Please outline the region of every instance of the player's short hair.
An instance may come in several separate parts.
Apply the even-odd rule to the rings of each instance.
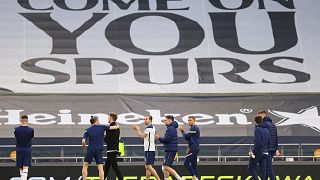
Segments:
[[[23,115],[22,117],[21,115],[21,119],[28,119],[28,116],[27,115]]]
[[[118,117],[116,113],[114,112],[110,112],[109,115],[114,121],[116,121]]]
[[[171,115],[166,115],[165,118],[168,119],[172,119],[170,120],[174,121],[174,117]]]
[[[258,112],[258,114],[267,114],[267,112],[265,111],[262,111]]]
[[[146,117],[152,121],[153,117],[150,115],[149,114],[145,115]]]
[[[195,116],[188,116],[188,119],[192,119],[195,120],[196,119]]]
[[[98,116],[91,116],[90,121],[91,124],[97,123],[95,122],[98,120]]]
[[[255,117],[255,121],[257,124],[261,124],[262,122],[262,117],[261,116],[257,116]]]

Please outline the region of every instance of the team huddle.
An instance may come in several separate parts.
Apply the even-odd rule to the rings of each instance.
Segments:
[[[133,125],[133,128],[141,139],[143,139],[144,143],[145,161],[146,179],[149,180],[152,175],[158,180],[161,179],[154,167],[156,146],[156,140],[163,144],[165,153],[163,164],[161,168],[164,176],[164,180],[168,180],[170,175],[174,176],[178,180],[184,180],[173,168],[173,163],[178,151],[178,130],[180,130],[184,139],[188,142],[188,150],[185,159],[184,164],[191,176],[193,180],[200,180],[197,168],[197,157],[200,150],[200,130],[196,123],[196,119],[193,115],[188,117],[188,123],[190,127],[188,132],[185,131],[183,125],[179,126],[177,121],[175,121],[173,116],[169,115],[165,116],[164,123],[167,128],[163,137],[159,136],[156,132],[155,126],[152,125],[152,116],[147,114],[144,118],[145,130],[141,131],[139,124]],[[82,141],[82,146],[86,152],[84,159],[82,170],[82,176],[83,180],[87,179],[88,173],[88,168],[90,163],[95,159],[99,173],[100,180],[104,180],[108,175],[111,166],[119,180],[124,180],[117,163],[117,159],[119,147],[120,129],[116,122],[118,114],[111,112],[108,117],[109,125],[100,124],[98,116],[91,116],[90,121],[91,125],[84,133]],[[254,133],[254,146],[252,152],[249,152],[250,159],[248,169],[254,180],[259,180],[255,168],[259,163],[262,180],[267,180],[268,176],[272,180],[276,179],[274,173],[272,166],[272,160],[274,155],[280,156],[278,148],[277,128],[272,122],[272,120],[267,116],[265,111],[261,111],[255,119],[256,125]],[[14,134],[17,142],[16,149],[17,153],[16,164],[20,171],[21,180],[27,180],[28,174],[28,169],[31,165],[31,147],[34,136],[34,130],[28,126],[28,116],[21,116],[21,125],[15,128]],[[107,145],[107,158],[105,163],[103,159],[104,141]]]

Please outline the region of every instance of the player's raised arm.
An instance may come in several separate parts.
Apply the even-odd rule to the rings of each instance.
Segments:
[[[147,136],[148,136],[147,130],[143,132],[141,132],[140,126],[137,124],[136,124],[132,126],[133,128],[141,139],[143,139]]]
[[[113,126],[109,126],[109,130],[115,130],[120,128],[120,126],[119,125],[115,125]]]

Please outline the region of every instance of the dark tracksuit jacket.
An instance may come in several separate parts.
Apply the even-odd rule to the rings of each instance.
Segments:
[[[260,168],[261,178],[262,180],[266,180],[267,175],[266,174],[266,159],[269,148],[269,132],[263,123],[256,125],[254,132],[254,146],[252,152],[254,153],[255,157],[256,158],[250,158],[249,163],[249,172],[252,176],[254,180],[258,180],[258,177],[256,171],[256,164],[259,163]]]
[[[167,127],[167,129],[165,135],[159,139],[160,142],[164,144],[165,152],[177,152],[178,150],[178,140],[177,131],[178,123],[176,121],[172,121]]]
[[[189,132],[185,133],[187,132],[182,131],[182,136],[183,134],[184,139],[188,141],[188,148],[195,150],[199,150],[200,138],[200,130],[198,126],[194,125],[190,128]]]
[[[263,122],[264,126],[268,129],[269,133],[269,139],[270,141],[269,148],[268,152],[273,153],[278,149],[278,143],[277,128],[276,126],[272,121],[270,117],[265,117],[264,119],[263,117]]]
[[[200,139],[200,130],[198,126],[194,125],[192,127],[191,125],[189,132],[187,132],[181,131],[184,138],[184,139],[188,141],[188,147],[189,149],[186,156],[184,163],[185,166],[188,170],[190,174],[190,175],[198,177],[200,179],[198,174],[197,165],[197,156],[199,152],[200,148],[199,149]]]
[[[123,180],[123,177],[118,166],[117,161],[117,157],[118,155],[119,145],[120,129],[115,129],[117,130],[108,130],[106,131],[106,135],[104,140],[107,145],[107,159],[105,162],[105,178],[108,176],[111,165],[116,174],[119,180]],[[110,126],[116,126],[116,124],[117,123],[114,122],[110,123]]]
[[[254,144],[253,151],[252,151],[255,155],[256,156],[261,156],[265,153],[268,153],[269,147],[269,132],[268,130],[262,122],[261,124],[257,125],[256,126],[254,133]]]
[[[118,152],[119,148],[119,141],[120,133],[120,129],[115,129],[117,130],[108,130],[106,131],[106,135],[104,139],[104,140],[107,145],[107,152],[114,151]],[[114,122],[110,123],[110,126],[116,126],[116,124],[117,123]]]

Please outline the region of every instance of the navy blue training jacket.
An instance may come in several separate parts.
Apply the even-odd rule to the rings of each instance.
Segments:
[[[269,149],[269,132],[263,123],[256,125],[254,132],[254,145],[253,150],[252,152],[256,155],[262,155],[263,153],[267,153]]]
[[[277,128],[276,126],[272,121],[270,117],[264,117],[263,119],[263,123],[266,128],[268,129],[269,133],[269,138],[270,142],[269,147],[269,152],[275,152],[278,148],[278,143]]]
[[[167,127],[166,133],[165,133],[164,137],[160,137],[159,141],[164,144],[165,152],[177,152],[178,150],[178,140],[177,131],[178,123],[176,121],[172,121]]]
[[[200,138],[200,130],[198,126],[197,125],[193,125],[192,127],[191,125],[189,132],[185,133],[187,132],[182,131],[182,136],[183,134],[184,139],[188,141],[188,147],[191,149],[199,150]]]

